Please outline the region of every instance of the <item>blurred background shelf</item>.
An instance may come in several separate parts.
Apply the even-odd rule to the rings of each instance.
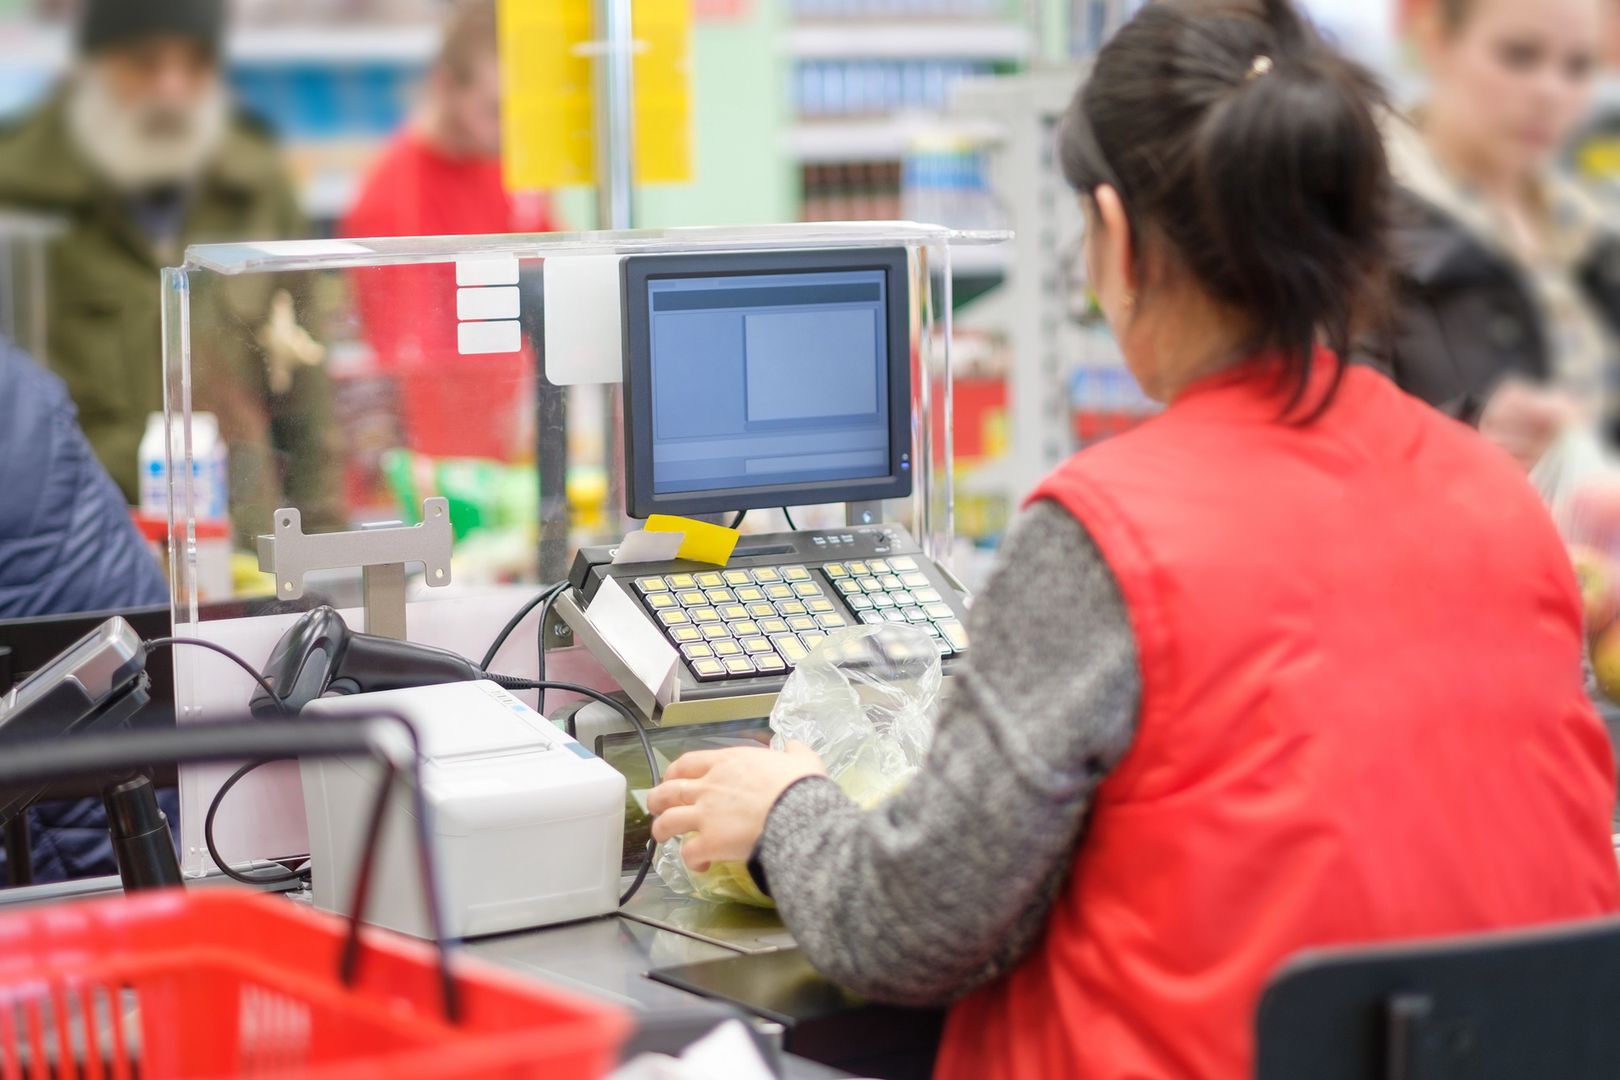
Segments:
[[[236,63],[310,63],[426,65],[432,58],[438,43],[438,32],[436,26],[364,27],[310,25],[270,28],[255,28],[234,34],[229,44],[229,56]]]
[[[366,27],[314,24],[268,28],[246,28],[231,34],[227,55],[234,64],[392,64],[419,67],[431,61],[439,32],[433,25]],[[71,57],[71,34],[61,26],[0,23],[0,68],[9,73],[20,71],[60,71]]]
[[[784,52],[797,59],[866,58],[896,59],[947,58],[966,60],[1022,62],[1030,57],[1033,38],[1024,26],[998,21],[864,21],[846,20],[836,22],[799,24],[787,31]]]
[[[937,117],[919,115],[912,117],[892,117],[802,122],[793,127],[786,136],[785,148],[797,161],[805,162],[898,161],[920,142],[944,140],[984,143],[998,139],[1002,134],[994,124],[939,121]]]

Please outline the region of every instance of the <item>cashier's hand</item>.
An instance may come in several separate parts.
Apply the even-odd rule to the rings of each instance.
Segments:
[[[750,858],[776,801],[794,782],[809,776],[826,775],[824,764],[813,750],[795,741],[783,753],[763,748],[736,748],[688,753],[677,760],[666,773],[662,783],[648,794],[648,808],[655,817],[652,834],[660,843],[676,836],[686,836],[681,846],[682,859],[691,870],[702,873],[718,862],[745,861]]]

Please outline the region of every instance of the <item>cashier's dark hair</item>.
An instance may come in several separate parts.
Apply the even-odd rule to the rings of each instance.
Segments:
[[[1310,386],[1315,345],[1321,343],[1347,358],[1354,339],[1383,303],[1386,260],[1385,222],[1391,183],[1377,117],[1383,94],[1372,75],[1328,46],[1288,0],[1157,0],[1148,4],[1105,46],[1063,121],[1057,150],[1068,182],[1089,199],[1104,184],[1118,191],[1147,274],[1139,287],[1138,306],[1152,304],[1155,272],[1187,272],[1212,298],[1246,317],[1251,329],[1248,349],[1282,356],[1286,415],[1301,407]],[[1341,362],[1324,397],[1310,403],[1308,420],[1327,407],[1343,373]]]

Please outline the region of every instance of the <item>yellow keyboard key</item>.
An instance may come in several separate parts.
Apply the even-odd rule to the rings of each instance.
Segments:
[[[798,638],[791,635],[783,635],[771,639],[777,650],[788,663],[796,666],[800,662],[808,655],[808,649],[802,644]]]

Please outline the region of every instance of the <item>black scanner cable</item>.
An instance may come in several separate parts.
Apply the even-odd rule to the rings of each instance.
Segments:
[[[243,884],[262,887],[306,881],[310,873],[307,867],[255,875],[245,874],[231,866],[220,853],[214,835],[214,822],[223,799],[247,774],[277,759],[262,759],[245,764],[229,777],[216,793],[205,815],[204,840],[208,852],[222,873],[233,880]],[[294,715],[276,695],[270,682],[240,655],[225,647],[203,639],[180,637],[166,637],[145,641],[144,648],[149,653],[161,648],[185,645],[206,649],[224,657],[247,673],[287,717]]]
[[[508,690],[533,690],[543,695],[548,690],[574,694],[597,701],[617,711],[634,729],[646,757],[653,787],[661,781],[661,773],[645,724],[628,706],[599,690],[574,683],[484,673],[489,680]],[[223,874],[240,883],[258,886],[288,884],[307,879],[308,868],[257,875],[244,874],[228,864],[219,851],[214,836],[214,823],[223,800],[236,785],[251,772],[276,759],[262,759],[245,764],[229,777],[216,793],[205,816],[204,833],[205,847]],[[284,715],[291,716],[267,679],[237,653],[213,642],[194,638],[171,637],[154,639],[145,643],[147,653],[159,648],[188,645],[207,649],[226,658],[246,672],[278,705]],[[560,594],[563,586],[559,585],[541,593],[511,622],[491,650],[492,654],[527,612]],[[630,887],[620,898],[621,907],[639,890],[649,872],[655,845],[650,841],[643,861]]]

